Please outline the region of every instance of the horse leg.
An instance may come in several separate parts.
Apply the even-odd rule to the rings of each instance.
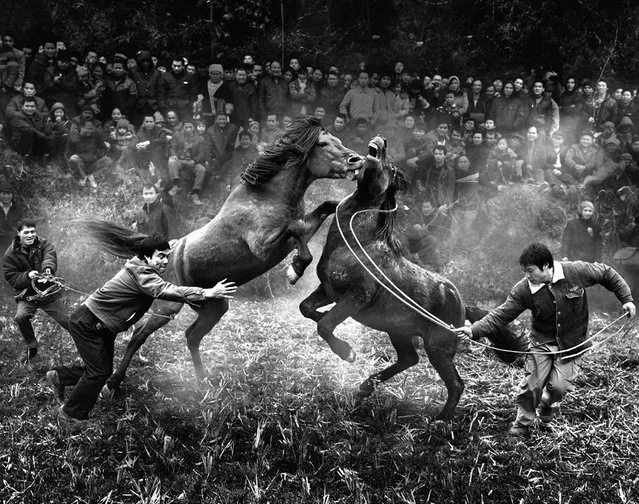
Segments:
[[[350,345],[346,342],[336,337],[333,332],[336,327],[350,317],[357,313],[365,304],[363,301],[357,300],[352,296],[348,296],[340,301],[318,321],[317,328],[319,334],[328,344],[333,352],[337,354],[341,359],[351,363],[356,360],[356,354]]]
[[[301,302],[299,307],[300,311],[304,317],[314,320],[315,322],[319,322],[322,317],[327,313],[323,312],[320,312],[316,309],[334,302],[329,298],[324,289],[323,285],[320,285],[317,289]]]
[[[413,338],[406,335],[407,334],[388,333],[392,344],[396,351],[397,355],[397,362],[377,373],[373,374],[359,386],[358,398],[368,397],[377,387],[380,383],[389,379],[399,373],[415,365],[419,362],[419,356],[413,342]]]
[[[179,312],[183,305],[182,303],[167,302],[163,302],[155,305],[153,311],[147,319],[139,325],[136,325],[131,339],[127,346],[124,356],[118,368],[107,381],[107,387],[111,390],[116,390],[124,379],[128,368],[133,357],[138,350],[146,341],[149,336],[158,329],[165,325]]]
[[[443,409],[436,418],[442,420],[449,420],[453,417],[455,409],[459,401],[464,389],[464,384],[456,369],[453,359],[458,345],[457,338],[446,331],[440,330],[436,330],[431,332],[423,338],[425,348],[431,363],[445,383],[448,393],[448,397]]]
[[[291,264],[287,270],[287,277],[290,284],[295,284],[304,273],[305,270],[312,261],[313,257],[308,246],[308,243],[312,237],[319,229],[326,218],[334,213],[337,206],[338,202],[334,201],[325,201],[314,210],[305,216],[303,220],[297,220],[290,224],[287,230],[291,237],[296,241],[297,253],[294,257]]]
[[[187,328],[186,333],[187,345],[191,354],[198,382],[203,382],[205,375],[199,350],[200,343],[203,338],[217,323],[229,308],[229,300],[223,298],[209,301],[205,303],[199,308],[196,311],[198,315],[196,320]]]

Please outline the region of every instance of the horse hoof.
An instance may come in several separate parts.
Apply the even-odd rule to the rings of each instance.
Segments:
[[[299,280],[300,276],[298,275],[297,274],[292,266],[287,267],[287,279],[290,285],[295,285],[298,280]]]
[[[345,361],[349,363],[354,363],[356,359],[356,354],[355,352],[351,347],[347,355],[341,354],[340,357]]]
[[[360,386],[359,390],[356,394],[356,398],[360,400],[363,399],[368,398],[373,393],[374,389],[368,386],[363,385],[361,386]]]

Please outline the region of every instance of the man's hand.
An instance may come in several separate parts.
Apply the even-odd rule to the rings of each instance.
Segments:
[[[454,331],[461,340],[467,341],[471,341],[472,339],[472,330],[470,326],[462,326],[464,327],[455,328]]]
[[[628,314],[628,318],[634,318],[636,314],[636,308],[634,303],[632,302],[627,302],[622,305],[622,307],[627,313]]]
[[[236,291],[237,287],[234,282],[230,282],[225,279],[222,280],[212,288],[204,290],[204,294],[205,298],[225,298],[232,299],[233,295]]]
[[[30,270],[28,274],[29,279],[33,280],[35,278],[39,275],[39,272],[35,270]]]

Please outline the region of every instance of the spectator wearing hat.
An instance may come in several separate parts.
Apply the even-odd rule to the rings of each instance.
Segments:
[[[193,106],[197,98],[197,84],[194,76],[186,73],[183,58],[179,57],[173,57],[170,70],[163,73],[158,83],[158,103],[160,111],[165,114],[170,110],[175,110],[183,120],[192,117],[193,113]]]
[[[36,105],[36,111],[43,115],[47,115],[49,112],[45,100],[36,95],[36,88],[34,83],[27,81],[25,81],[22,87],[21,93],[11,98],[6,106],[5,115],[7,119],[9,119],[22,111],[22,106],[26,98],[34,98]]]
[[[23,219],[24,215],[24,210],[22,204],[16,200],[14,190],[11,184],[5,180],[0,183],[0,251],[3,255],[17,233],[18,225],[19,221]]]
[[[153,65],[151,53],[147,50],[143,50],[138,52],[136,57],[137,65],[135,69],[131,70],[130,75],[136,86],[137,92],[135,106],[132,115],[132,120],[134,124],[141,124],[145,116],[152,115],[158,108],[158,87],[161,74]]]
[[[71,64],[70,57],[68,51],[58,51],[56,63],[54,67],[47,69],[44,80],[44,90],[41,94],[49,106],[56,102],[63,103],[67,111],[68,115],[72,116],[76,115],[77,111],[76,103],[80,88],[77,75],[75,68]]]
[[[591,201],[585,200],[579,204],[577,217],[569,220],[566,225],[562,237],[562,249],[561,247],[562,260],[594,262],[602,262],[602,250],[603,246],[601,234],[601,227],[595,217],[595,209],[594,205]]]
[[[116,60],[113,64],[111,77],[106,79],[105,85],[106,85],[105,99],[104,99],[107,109],[118,108],[125,117],[129,117],[135,106],[137,99],[137,88],[134,82],[126,73],[125,62],[121,60]]]
[[[593,135],[598,143],[602,148],[609,139],[618,139],[615,124],[611,121],[607,121],[602,125],[600,131]]]
[[[224,70],[222,64],[211,64],[209,67],[209,78],[206,84],[206,94],[198,98],[202,117],[206,119],[207,124],[211,124],[217,115],[221,114],[225,115],[231,112],[233,105],[233,96],[228,83],[223,80]]]
[[[65,108],[63,104],[59,102],[57,102],[52,105],[50,116],[52,124],[52,131],[54,139],[52,158],[59,159],[65,155],[68,140],[72,125],[72,121],[67,117]]]

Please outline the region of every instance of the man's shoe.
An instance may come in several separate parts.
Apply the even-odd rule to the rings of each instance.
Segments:
[[[509,431],[509,435],[513,437],[525,438],[530,436],[530,427],[516,424],[514,425],[513,425]]]
[[[546,425],[550,424],[554,420],[555,411],[552,406],[545,403],[541,403],[539,409],[539,418],[542,423]]]
[[[51,370],[46,373],[46,378],[58,402],[61,404],[64,402],[64,397],[65,387],[61,385],[59,379],[57,371]]]
[[[22,361],[22,363],[27,364],[29,364],[33,358],[37,357],[38,349],[36,348],[27,348],[23,354]]]
[[[89,175],[88,178],[88,180],[92,188],[97,188],[98,185],[93,175]]]
[[[73,417],[69,415],[64,412],[63,407],[61,407],[58,412],[57,416],[58,424],[61,426],[71,427],[80,426],[83,421],[79,419]]]
[[[107,384],[105,384],[102,389],[100,393],[100,399],[104,402],[109,402],[113,399],[115,392],[115,390],[110,388]]]
[[[198,194],[194,193],[193,193],[190,195],[192,203],[196,206],[202,206],[203,204],[203,203],[200,199]]]

